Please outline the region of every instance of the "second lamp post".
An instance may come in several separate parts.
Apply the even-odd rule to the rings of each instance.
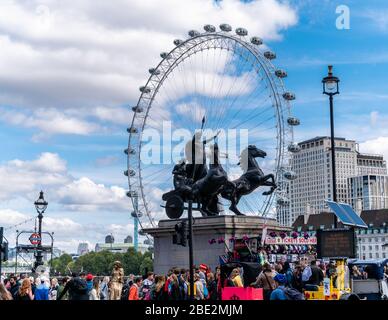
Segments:
[[[333,109],[333,96],[339,93],[339,81],[338,77],[333,76],[333,71],[332,73],[333,66],[329,65],[328,68],[328,76],[324,77],[322,81],[323,87],[323,94],[329,95],[330,107],[330,117],[331,139],[331,155],[332,177],[332,200],[337,203],[336,180],[335,154],[334,120]],[[337,228],[337,219],[334,214],[334,228]]]

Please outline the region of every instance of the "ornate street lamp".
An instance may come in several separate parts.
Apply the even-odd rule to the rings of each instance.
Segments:
[[[36,269],[39,265],[43,265],[42,244],[42,224],[43,214],[48,206],[48,202],[44,200],[44,195],[43,191],[41,191],[39,197],[34,203],[36,209],[38,213],[38,222],[39,220],[38,232],[40,240],[37,246],[36,260],[35,262],[34,269]]]
[[[337,202],[336,183],[335,155],[334,129],[333,105],[333,96],[339,93],[339,81],[340,81],[338,77],[333,76],[333,71],[332,73],[333,66],[329,65],[328,68],[328,76],[324,77],[322,81],[323,87],[323,94],[329,95],[330,107],[330,116],[331,138],[331,154],[332,176],[332,198],[334,202]],[[334,214],[334,228],[337,228],[337,219]]]

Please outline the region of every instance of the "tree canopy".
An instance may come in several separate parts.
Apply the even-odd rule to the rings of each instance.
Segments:
[[[72,272],[78,272],[83,271],[97,275],[110,275],[112,271],[114,262],[118,260],[122,263],[124,269],[125,275],[133,274],[137,275],[144,274],[148,271],[152,271],[153,267],[152,252],[147,252],[143,254],[134,250],[134,248],[129,248],[127,252],[123,253],[113,253],[107,250],[105,250],[98,252],[91,252],[81,256],[73,261],[70,255],[64,254],[59,257],[52,260],[52,266],[53,272],[63,274],[69,274]]]

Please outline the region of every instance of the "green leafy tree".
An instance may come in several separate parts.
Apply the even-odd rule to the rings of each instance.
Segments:
[[[69,264],[72,262],[72,259],[70,255],[68,254],[64,254],[57,258],[54,258],[51,262],[53,270],[62,274],[66,274],[69,272],[68,269]]]
[[[144,274],[146,270],[151,272],[153,268],[152,252],[147,252],[143,254],[134,250],[134,248],[129,248],[127,252],[123,253],[113,253],[107,250],[104,250],[97,253],[93,252],[80,256],[77,260],[73,261],[70,255],[65,254],[58,258],[52,260],[54,270],[63,274],[69,274],[70,272],[78,272],[83,271],[97,275],[110,275],[112,271],[114,262],[118,260],[122,263],[126,276],[132,273],[136,275]]]

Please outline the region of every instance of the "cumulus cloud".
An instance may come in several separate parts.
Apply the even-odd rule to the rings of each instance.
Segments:
[[[184,1],[174,0],[159,1],[155,0],[120,0],[114,4],[84,0],[75,2],[70,5],[56,1],[44,0],[23,2],[8,1],[0,3],[0,65],[2,72],[0,76],[1,100],[4,105],[13,105],[28,109],[41,109],[29,115],[24,112],[17,113],[12,124],[24,126],[28,125],[46,133],[77,134],[83,135],[99,132],[98,126],[84,119],[93,114],[100,120],[123,124],[128,119],[124,109],[119,109],[122,104],[135,103],[139,94],[138,88],[146,80],[148,68],[156,65],[160,59],[159,52],[172,49],[172,40],[176,37],[187,37],[186,31],[193,28],[201,29],[203,25],[210,22],[215,25],[226,22],[235,27],[242,26],[265,39],[281,39],[280,32],[296,23],[297,19],[296,13],[287,3],[275,0],[243,2],[236,0],[227,0],[216,2],[209,0]],[[68,108],[76,108],[82,118],[71,117],[62,111]],[[47,111],[53,122],[46,123]],[[83,112],[82,108],[89,108],[89,113]],[[9,116],[2,121],[10,121]]]
[[[384,136],[369,140],[368,140],[359,144],[360,151],[362,152],[374,154],[382,154],[386,160],[387,158],[388,160],[388,138],[387,136]]]
[[[0,184],[0,199],[12,199],[16,197],[28,198],[30,200],[35,200],[37,190],[44,189],[49,196],[50,200],[62,205],[69,209],[77,211],[86,211],[106,209],[113,210],[125,211],[129,209],[129,203],[125,193],[125,189],[118,186],[108,186],[96,183],[89,178],[83,177],[77,179],[72,176],[68,171],[66,162],[57,154],[46,152],[40,155],[36,160],[22,160],[18,159],[12,160],[0,166],[0,181],[7,182]]]
[[[73,210],[80,211],[78,210],[93,211],[102,208],[113,210],[119,209],[122,210],[128,210],[129,203],[125,189],[115,186],[107,187],[102,184],[97,184],[88,178],[83,176],[82,178],[75,180],[68,184],[59,188],[57,192],[59,202],[67,206]]]

